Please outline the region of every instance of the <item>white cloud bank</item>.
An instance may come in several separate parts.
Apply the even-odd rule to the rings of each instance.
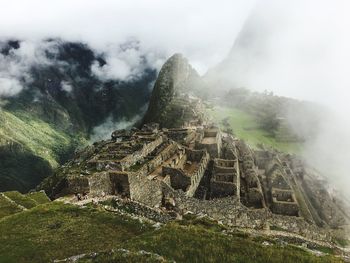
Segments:
[[[261,0],[253,10],[245,26],[232,51],[230,60],[225,62],[217,74],[230,80],[238,87],[242,86],[261,91],[265,90],[273,90],[275,94],[314,101],[327,105],[334,113],[330,116],[322,116],[322,122],[317,135],[308,144],[304,153],[308,161],[320,169],[335,184],[346,192],[350,184],[350,172],[349,168],[350,152],[350,38],[349,30],[350,26],[350,2],[346,0],[295,0],[291,1],[271,0]]]
[[[13,0],[3,2],[0,11],[0,37],[19,37],[25,39],[39,39],[49,37],[60,37],[70,40],[84,41],[96,49],[105,50],[108,44],[120,44],[129,38],[138,38],[145,50],[152,50],[166,58],[176,52],[182,52],[203,73],[209,65],[213,65],[221,60],[229,50],[246,17],[256,0],[220,0],[216,1],[186,0],[76,0]]]
[[[29,73],[30,67],[37,65],[48,65],[52,63],[52,61],[48,60],[44,51],[57,52],[53,43],[37,41],[25,41],[21,43],[20,48],[16,49],[11,49],[8,55],[0,54],[0,98],[5,96],[11,96],[16,94],[24,88],[23,85],[24,82],[30,82],[31,78]],[[0,50],[4,44],[0,42]]]

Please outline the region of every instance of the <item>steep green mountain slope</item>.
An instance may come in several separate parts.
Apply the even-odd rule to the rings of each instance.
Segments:
[[[6,110],[0,110],[0,191],[11,190],[17,190],[24,192],[31,188],[33,188],[42,180],[46,177],[52,174],[52,170],[58,166],[61,161],[67,158],[75,147],[86,144],[86,140],[82,134],[73,135],[57,129],[51,124],[43,121],[36,117],[32,116],[24,111],[12,113]]]
[[[150,262],[160,262],[155,260],[146,261],[148,256],[140,257],[140,254],[149,252],[160,256],[168,260],[174,260],[178,262],[256,262],[343,262],[338,258],[327,256],[318,257],[298,247],[287,245],[259,236],[254,237],[239,232],[227,233],[225,228],[207,219],[189,217],[183,221],[169,223],[156,229],[149,223],[143,223],[126,215],[121,215],[105,211],[100,207],[93,208],[70,205],[59,202],[52,202],[0,219],[0,262],[49,262],[55,259],[62,259],[76,255],[105,251],[81,259],[77,262],[111,262],[112,258],[120,259],[121,249],[127,249],[127,255],[125,261],[113,261],[117,262]]]
[[[15,95],[0,97],[0,191],[17,190],[24,192],[32,189],[46,177],[51,175],[56,167],[69,159],[77,148],[85,146],[95,128],[108,120],[114,125],[122,120],[128,120],[141,113],[144,106],[148,101],[150,92],[149,85],[155,78],[155,70],[149,67],[146,59],[142,59],[140,67],[144,69],[138,76],[127,80],[110,79],[95,74],[92,69],[103,71],[108,64],[108,60],[105,54],[98,53],[85,44],[68,42],[57,39],[50,39],[38,44],[32,55],[35,62],[28,61],[26,55],[28,43],[17,41],[12,41],[0,43],[0,61],[24,71],[16,80],[21,84],[22,89]],[[125,45],[124,49],[137,49],[138,47],[132,43]]]

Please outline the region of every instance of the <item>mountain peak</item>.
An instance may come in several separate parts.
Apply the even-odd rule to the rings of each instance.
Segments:
[[[188,92],[192,88],[193,84],[199,77],[199,76],[195,69],[191,66],[186,58],[182,54],[176,53],[168,59],[162,67],[160,71],[157,79],[154,86],[150,101],[149,106],[144,119],[144,123],[157,122],[161,124],[161,126],[167,126],[163,117],[173,99],[178,96],[184,92]]]

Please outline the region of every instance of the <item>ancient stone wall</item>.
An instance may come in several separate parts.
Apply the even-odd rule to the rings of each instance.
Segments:
[[[163,142],[163,138],[162,136],[158,136],[155,140],[147,143],[144,143],[141,150],[133,152],[132,154],[126,156],[126,157],[119,161],[120,166],[120,170],[123,171],[131,166],[140,160],[145,157],[149,154],[158,146]]]
[[[112,194],[119,195],[123,196],[130,197],[130,191],[129,174],[124,172],[109,172],[112,190]]]
[[[196,131],[193,129],[169,129],[166,133],[166,134],[170,139],[175,141],[183,145],[188,146],[191,142],[195,140],[196,136]]]
[[[88,193],[90,190],[88,177],[86,176],[80,176],[76,175],[78,176],[68,176],[67,181],[67,190],[64,191],[68,193],[70,194],[77,193]]]
[[[229,168],[234,167],[236,162],[233,160],[228,160],[216,158],[215,160],[214,158],[214,162],[215,166],[217,166]]]
[[[130,200],[124,200],[116,198],[112,200],[112,204],[113,210],[116,209],[122,212],[126,211],[128,214],[132,214],[132,215],[144,217],[148,219],[152,220],[156,222],[166,223],[172,220],[174,220],[174,217],[157,209],[151,208],[153,207],[146,206],[142,203],[137,202]]]
[[[90,176],[89,177],[89,189],[90,187],[89,195],[94,196],[101,196],[109,194],[113,194],[111,181],[110,176],[108,172],[103,172],[99,173],[96,173]]]
[[[221,133],[219,129],[217,128],[213,128],[211,129],[204,129],[203,134],[203,136],[200,141],[197,141],[195,145],[196,149],[206,149],[212,158],[216,158],[220,157],[221,153],[222,142]]]
[[[233,160],[214,159],[214,163],[211,180],[210,181],[210,198],[220,198],[230,196],[234,196],[239,195],[239,176],[237,176],[237,171],[235,166],[237,166],[237,162]]]
[[[263,193],[261,183],[258,177],[257,171],[257,167],[255,165],[252,151],[251,150],[248,145],[247,145],[242,141],[238,141],[239,154],[242,168],[241,173],[241,183],[243,190],[242,192],[244,196],[241,201],[247,206],[250,207],[260,208],[265,207],[265,202]]]
[[[142,175],[135,173],[129,173],[130,191],[130,198],[133,200],[144,203],[145,204],[151,206],[155,206],[157,207],[161,205],[162,197],[163,196],[162,191],[161,182],[157,180],[151,180],[143,175]]]
[[[161,156],[163,161],[167,160],[168,159],[173,155],[174,155],[177,150],[178,150],[178,146],[174,143],[172,143],[161,152]]]
[[[189,211],[195,214],[204,214],[229,226],[233,226],[245,228],[262,229],[268,228],[282,230],[304,236],[316,240],[330,241],[331,237],[330,232],[326,230],[320,229],[314,225],[309,224],[303,219],[299,217],[294,217],[272,214],[267,208],[257,209],[252,209],[242,206],[237,198],[230,197],[208,200],[200,200],[193,198],[186,197],[182,192],[176,191],[175,196],[176,204],[183,213]]]
[[[197,170],[192,174],[191,175],[191,184],[189,188],[186,193],[187,195],[192,197],[195,193],[195,192],[199,185],[202,178],[205,173],[210,157],[208,153],[204,151],[202,151],[202,156],[199,162]],[[194,152],[196,151],[191,151]]]
[[[219,166],[214,164],[214,173],[218,174],[222,173],[226,173],[237,174],[237,171],[235,167],[225,167]]]
[[[254,150],[255,161],[256,165],[260,168],[258,169],[266,169],[267,164],[268,164],[271,159],[272,158],[270,153],[268,151],[260,150],[256,150],[255,152]]]
[[[211,193],[210,197],[213,198],[221,198],[229,196],[236,196],[237,194],[237,185],[232,182],[218,181],[216,181],[212,180],[210,185]]]
[[[182,170],[170,167],[162,167],[162,172],[163,176],[169,175],[170,176],[170,180],[171,188],[172,186],[175,190],[180,189],[184,191],[186,191],[190,184],[191,184],[191,180],[190,177],[185,174]]]
[[[202,158],[205,151],[201,150],[194,150],[187,148],[186,149],[186,154],[189,161],[191,161],[200,162],[200,161]]]

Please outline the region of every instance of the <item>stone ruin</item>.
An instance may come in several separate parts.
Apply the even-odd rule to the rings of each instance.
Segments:
[[[173,197],[175,192],[181,191],[186,197],[213,200],[223,198],[231,198],[237,200],[243,205],[252,209],[267,209],[276,214],[291,216],[300,216],[298,202],[293,191],[285,177],[283,167],[274,159],[260,160],[244,142],[235,139],[230,135],[223,135],[219,129],[213,125],[192,126],[169,129],[159,129],[159,125],[151,123],[146,125],[142,129],[122,130],[113,132],[110,140],[96,143],[94,152],[84,160],[77,158],[65,177],[65,182],[60,190],[59,195],[78,193],[84,193],[90,196],[118,195],[154,207],[161,207],[169,196]],[[264,170],[260,169],[262,164],[266,166]]]
[[[64,178],[55,189],[55,197],[79,193],[93,197],[114,195],[148,207],[182,214],[188,211],[205,213],[213,218],[236,226],[264,228],[268,225],[277,226],[293,232],[315,234],[314,227],[338,227],[346,223],[345,216],[334,207],[334,203],[329,195],[319,192],[324,190],[320,184],[312,184],[315,180],[302,162],[293,156],[267,149],[253,150],[243,141],[221,132],[219,128],[201,118],[201,122],[194,120],[178,128],[161,128],[157,123],[148,123],[140,129],[120,130],[113,132],[110,140],[99,142],[77,154],[76,158],[66,165],[64,172]]]

